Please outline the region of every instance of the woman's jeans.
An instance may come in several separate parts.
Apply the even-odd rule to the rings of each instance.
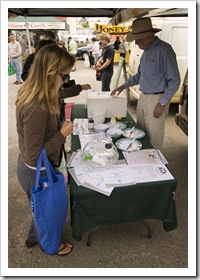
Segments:
[[[113,70],[109,71],[103,71],[101,74],[102,90],[103,91],[110,91],[110,87],[111,79],[113,75]]]
[[[27,195],[30,205],[30,212],[31,210],[31,188],[36,185],[35,184],[36,170],[31,169],[25,165],[19,155],[18,161],[17,172],[18,179],[21,186]],[[37,235],[37,231],[36,231],[33,219],[32,220],[28,234],[28,241],[31,242],[39,242]],[[45,176],[46,172],[45,171],[41,171],[41,176]]]

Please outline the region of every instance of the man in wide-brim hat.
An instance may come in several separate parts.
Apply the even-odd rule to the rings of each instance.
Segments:
[[[146,133],[149,138],[152,145],[157,149],[161,149],[164,140],[165,120],[168,110],[170,101],[178,89],[180,84],[180,76],[175,53],[171,45],[159,39],[155,34],[161,30],[153,27],[150,17],[145,18],[140,18],[133,21],[132,26],[132,31],[127,34],[126,40],[130,42],[134,40],[140,49],[144,50],[140,60],[140,64],[138,68],[138,72],[130,78],[122,85],[112,91],[111,95],[119,94],[126,88],[139,84],[141,93],[137,105],[137,123]]]
[[[133,20],[132,27],[132,32],[129,32],[127,35],[126,39],[128,42],[132,42],[134,40],[140,39],[148,36],[153,35],[158,32],[162,30],[161,29],[155,28],[153,28],[152,23],[150,18],[141,18],[134,21]]]

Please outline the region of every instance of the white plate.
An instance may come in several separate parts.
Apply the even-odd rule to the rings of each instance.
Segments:
[[[128,138],[126,139],[121,139],[117,141],[115,145],[121,150],[124,151],[130,152],[140,150],[142,147],[142,143],[137,140],[133,141],[132,138]],[[131,142],[132,144],[128,149],[128,147],[130,144]]]
[[[110,128],[107,130],[107,134],[113,138],[118,138],[122,135],[123,131],[121,129],[115,128]]]
[[[136,128],[135,128],[131,134],[131,135],[130,137],[130,132],[132,128],[128,128],[124,130],[122,134],[124,137],[129,138],[141,139],[142,138],[145,136],[145,132],[143,130]]]
[[[94,128],[96,132],[104,132],[108,129],[109,125],[107,124],[102,123],[98,123],[94,125]]]
[[[113,127],[116,128],[117,128],[122,130],[126,128],[126,124],[122,122],[118,121],[116,121],[115,125]],[[110,128],[111,126],[112,128],[112,124],[109,122],[105,124],[109,125]]]

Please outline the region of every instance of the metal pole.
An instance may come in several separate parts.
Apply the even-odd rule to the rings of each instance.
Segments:
[[[29,28],[28,23],[27,16],[25,15],[24,14],[25,18],[25,23],[27,36],[29,48],[29,52],[31,55],[32,51],[30,39],[29,29],[28,26]]]

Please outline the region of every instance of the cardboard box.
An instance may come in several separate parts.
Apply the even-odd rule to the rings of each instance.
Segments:
[[[101,108],[106,110],[106,118],[117,117],[117,116],[126,117],[127,113],[127,97],[126,92],[122,91],[119,96],[110,96],[110,92],[88,92],[87,95],[87,114],[88,118],[92,118],[92,110],[96,110],[94,109],[100,110]]]

